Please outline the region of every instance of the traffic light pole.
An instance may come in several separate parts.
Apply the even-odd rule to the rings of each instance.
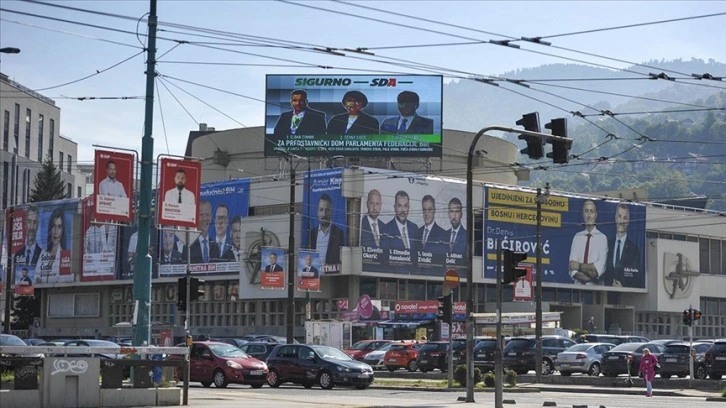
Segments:
[[[535,317],[536,323],[535,335],[536,339],[536,363],[535,367],[536,379],[537,384],[542,382],[542,363],[543,359],[542,338],[543,321],[542,314],[542,258],[541,241],[542,235],[541,230],[542,226],[541,223],[542,203],[549,194],[549,182],[545,187],[545,192],[543,196],[541,188],[537,188],[536,203],[537,218],[536,223],[536,289],[535,293],[536,309],[536,313]]]
[[[449,316],[448,315],[449,325],[448,347],[447,349],[448,371],[447,375],[448,383],[448,388],[453,388],[453,290],[449,288],[449,301],[451,305]]]

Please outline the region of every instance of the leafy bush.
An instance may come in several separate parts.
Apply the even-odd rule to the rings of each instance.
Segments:
[[[726,388],[725,388],[721,390],[721,394],[723,398],[724,396],[726,399]]]
[[[494,387],[495,385],[495,374],[492,372],[487,372],[484,376],[483,382],[486,387]]]
[[[467,366],[464,364],[457,366],[454,371],[454,380],[458,382],[462,386],[466,386],[467,376]],[[482,375],[480,369],[475,367],[474,370],[474,383],[476,384],[482,381]]]
[[[505,373],[505,382],[509,385],[513,387],[517,385],[517,373],[513,370],[506,370]]]

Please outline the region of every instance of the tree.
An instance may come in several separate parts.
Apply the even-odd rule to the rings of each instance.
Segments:
[[[30,196],[30,202],[39,202],[55,200],[66,198],[66,187],[61,177],[61,171],[55,165],[51,157],[49,157],[43,162],[41,170],[36,176],[34,180],[34,186]]]
[[[40,316],[40,303],[39,296],[36,295],[32,296],[14,296],[14,307],[11,313],[12,315],[12,325],[14,330],[26,330],[31,328],[35,318]]]

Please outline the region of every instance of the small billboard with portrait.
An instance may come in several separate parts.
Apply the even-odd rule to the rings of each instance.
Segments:
[[[134,154],[100,150],[96,150],[94,166],[94,189],[95,204],[93,208],[93,220],[97,222],[107,222],[130,223],[133,217],[131,197],[133,193],[133,179],[135,159]]]
[[[261,274],[261,289],[275,289],[284,290],[286,282],[285,275],[286,269],[285,250],[281,248],[267,247],[262,247],[261,252],[262,259],[260,272]]]
[[[199,209],[197,205],[199,196],[201,175],[201,163],[196,161],[161,158],[160,163],[160,181],[159,196],[160,204],[158,208],[158,225],[173,227],[197,228],[199,220]]]

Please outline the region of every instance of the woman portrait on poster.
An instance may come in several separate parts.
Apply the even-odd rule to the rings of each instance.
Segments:
[[[59,276],[61,257],[61,251],[65,250],[65,226],[64,211],[57,207],[52,213],[48,221],[47,234],[47,242],[46,249],[41,254],[36,267],[36,271],[40,271],[39,278],[45,278],[47,283],[48,277],[55,277]]]

